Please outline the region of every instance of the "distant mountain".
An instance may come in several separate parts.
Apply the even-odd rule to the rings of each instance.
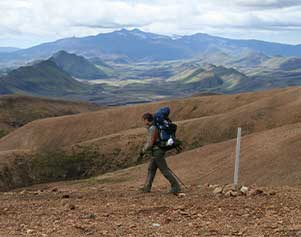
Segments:
[[[58,98],[62,99],[90,101],[91,102],[104,105],[110,105],[134,103],[145,101],[152,101],[152,96],[146,96],[145,91],[141,91],[139,95],[131,93],[127,91],[122,91],[122,93],[115,93],[117,88],[116,86],[106,86],[104,83],[100,84],[92,84],[81,82],[75,79],[69,74],[60,68],[56,63],[49,59],[50,60],[38,61],[29,65],[10,71],[5,75],[0,78],[0,95],[11,94],[19,94],[35,96]]]
[[[208,90],[209,91],[221,92],[226,93],[235,90],[236,86],[244,81],[250,79],[246,75],[232,68],[228,68],[221,66],[216,66],[211,64],[207,64],[202,67],[192,71],[191,73],[186,76],[182,78],[176,78],[177,85],[179,90],[188,90],[192,92],[204,91]]]
[[[246,68],[254,68],[259,66],[270,59],[271,58],[266,55],[255,51],[249,51],[245,53],[243,53],[237,58],[228,61],[228,64]]]
[[[19,48],[11,47],[0,47],[0,53],[9,53],[14,52],[18,50],[19,50]]]
[[[65,51],[59,51],[59,52],[53,55],[50,59],[51,61],[55,62],[58,66],[71,75],[76,78],[83,79],[101,79],[109,77],[104,73],[104,72],[82,56],[77,56],[76,54],[72,54],[68,53]]]
[[[124,30],[123,30],[86,37],[80,38],[68,38],[59,40],[54,42],[46,43],[30,48],[21,50],[0,56],[0,60],[24,60],[41,59],[49,57],[58,51],[63,50],[90,58],[97,57],[104,59],[116,60],[120,58],[124,61],[125,58],[136,61],[147,61],[154,60],[159,61],[198,58],[209,50],[207,49],[215,48],[226,54],[235,54],[239,55],[246,50],[253,51],[270,56],[278,55],[287,56],[301,56],[301,45],[292,45],[267,42],[255,40],[236,40],[202,34],[201,33],[188,36],[178,37],[175,38],[141,31],[136,29],[134,30]]]
[[[19,93],[35,95],[46,96],[60,97],[67,96],[71,96],[75,94],[81,94],[86,93],[91,89],[90,86],[79,82],[72,78],[69,74],[64,71],[51,60],[46,60],[30,66],[25,66],[9,72],[6,76],[0,78],[0,94],[10,94]]]
[[[272,70],[294,71],[297,70],[301,71],[301,58],[293,57],[287,57],[289,58],[283,57],[274,57],[269,60],[268,60],[261,65],[264,69],[265,68]]]

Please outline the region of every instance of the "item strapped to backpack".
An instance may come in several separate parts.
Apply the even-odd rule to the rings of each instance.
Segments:
[[[154,123],[157,128],[159,132],[160,141],[158,145],[161,148],[167,150],[173,149],[174,148],[178,150],[176,151],[180,151],[181,147],[181,142],[178,140],[176,138],[177,125],[175,124],[169,119],[170,109],[169,107],[163,107],[154,113]]]

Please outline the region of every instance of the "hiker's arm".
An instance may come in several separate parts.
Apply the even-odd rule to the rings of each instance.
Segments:
[[[143,148],[142,152],[144,153],[151,149],[155,144],[157,140],[159,135],[158,133],[158,129],[154,127],[152,130],[150,135],[149,135],[150,137],[148,138],[146,143]]]

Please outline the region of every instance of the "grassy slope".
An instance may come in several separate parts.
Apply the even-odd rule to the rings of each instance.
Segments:
[[[106,78],[107,76],[103,71],[85,58],[81,56],[78,56],[74,54],[70,54],[64,51],[60,51],[50,58],[51,61],[55,62],[58,66],[71,75],[77,78],[82,79],[97,79]]]

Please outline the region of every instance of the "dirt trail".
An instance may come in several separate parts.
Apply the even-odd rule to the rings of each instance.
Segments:
[[[191,186],[185,197],[180,198],[166,193],[166,189],[156,186],[153,193],[143,194],[136,191],[137,185],[111,188],[108,184],[92,184],[82,189],[77,185],[75,189],[71,184],[54,184],[47,186],[41,186],[30,190],[14,192],[0,195],[1,206],[0,225],[0,236],[6,237],[17,236],[131,236],[238,236],[285,236],[294,237],[301,236],[301,215],[300,202],[301,194],[300,189],[286,188],[269,188],[277,192],[275,196],[264,196],[225,198],[215,196],[204,187]],[[54,192],[54,187],[59,190]]]

